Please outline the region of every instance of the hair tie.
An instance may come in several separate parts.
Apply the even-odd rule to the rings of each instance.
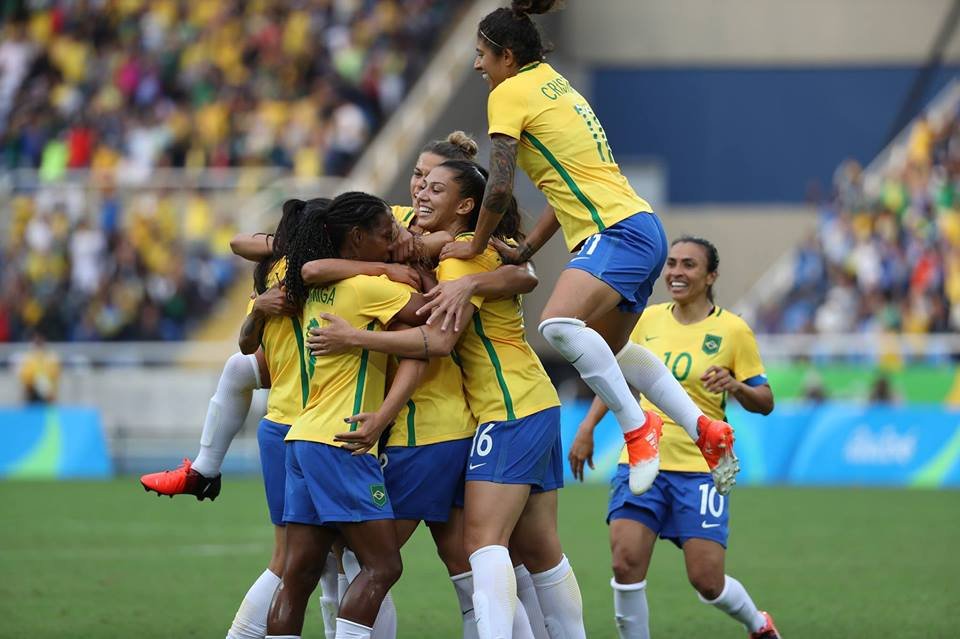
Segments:
[[[486,34],[484,33],[482,29],[478,29],[478,31],[483,38],[484,38],[497,47],[501,49],[505,49],[506,48],[495,41]]]

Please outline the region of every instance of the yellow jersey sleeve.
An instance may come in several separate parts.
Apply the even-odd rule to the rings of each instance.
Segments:
[[[287,440],[303,440],[339,446],[334,440],[335,435],[346,430],[354,430],[357,426],[345,424],[343,420],[358,413],[376,411],[383,402],[387,367],[387,355],[364,349],[353,349],[338,355],[316,357],[306,354],[303,360],[308,381],[307,404],[293,423],[287,436]],[[311,290],[300,321],[304,332],[315,326],[322,326],[325,321],[320,316],[324,313],[335,314],[357,328],[370,331],[382,330],[408,302],[412,289],[382,276],[376,277],[359,275],[325,287]]]
[[[759,377],[765,378],[765,369],[761,359],[755,335],[746,322],[741,322],[742,326],[738,332],[733,355],[733,372],[736,379],[742,382]]]
[[[515,83],[503,82],[490,93],[488,100],[488,131],[489,135],[500,134],[519,140],[524,129],[529,111],[526,98],[522,86]]]

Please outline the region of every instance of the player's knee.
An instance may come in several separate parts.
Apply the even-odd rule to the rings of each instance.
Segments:
[[[614,548],[612,555],[612,571],[617,582],[623,584],[634,583],[638,583],[646,578],[646,566],[639,555],[624,548]]]
[[[377,559],[377,561],[363,567],[362,570],[367,573],[372,582],[381,587],[388,589],[399,580],[403,570],[402,561],[399,552]]]
[[[566,360],[573,362],[580,356],[577,335],[586,325],[583,321],[573,318],[566,318],[556,317],[543,320],[537,328],[540,333]]]
[[[722,593],[724,585],[724,576],[713,574],[714,571],[691,569],[688,572],[688,578],[692,586],[700,595],[705,600],[712,601],[718,598]]]

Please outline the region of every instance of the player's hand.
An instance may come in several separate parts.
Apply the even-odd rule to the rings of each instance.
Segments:
[[[461,317],[470,304],[471,297],[475,291],[475,284],[468,275],[455,280],[440,282],[424,295],[428,300],[417,312],[418,316],[430,312],[426,325],[433,325],[439,322],[442,332],[451,329],[456,331],[461,324]]]
[[[568,460],[570,464],[572,473],[574,478],[584,482],[584,464],[588,464],[591,470],[595,469],[593,460],[594,446],[593,432],[590,429],[580,428],[577,433],[568,454]]]
[[[407,229],[398,224],[398,231],[397,236],[390,248],[392,262],[405,263],[410,261],[416,257],[416,244],[414,234]]]
[[[385,273],[388,278],[394,282],[408,285],[418,290],[421,288],[421,280],[419,272],[414,268],[406,264],[398,263],[387,263],[385,266]]]
[[[353,455],[360,455],[366,453],[377,444],[382,434],[389,424],[379,413],[361,413],[344,419],[346,423],[360,425],[353,431],[340,433],[334,436],[334,440],[341,443],[343,448],[351,451]]]
[[[498,252],[504,264],[513,265],[521,264],[527,261],[522,255],[519,247],[510,246],[498,238],[491,238],[490,243]]]
[[[354,337],[357,332],[355,328],[346,321],[338,316],[326,313],[321,313],[320,317],[328,323],[327,326],[311,328],[307,337],[307,346],[309,353],[313,356],[334,355],[343,353],[355,347]]]
[[[270,288],[255,298],[253,308],[255,310],[270,316],[292,316],[296,314],[297,310],[288,300],[286,294],[286,288],[282,285],[278,285]]]
[[[740,383],[734,378],[729,369],[717,366],[710,366],[704,374],[700,378],[707,390],[714,393],[733,392],[739,389]]]
[[[439,260],[450,259],[454,259],[471,260],[479,254],[472,248],[472,242],[464,242],[453,241],[444,245],[440,252]]]

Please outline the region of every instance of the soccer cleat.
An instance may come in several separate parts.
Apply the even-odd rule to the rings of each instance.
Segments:
[[[629,460],[629,487],[632,493],[638,495],[644,493],[651,487],[659,472],[659,442],[662,432],[663,421],[657,413],[645,410],[646,422],[639,428],[624,434]]]
[[[696,443],[703,455],[710,469],[717,492],[723,495],[727,495],[736,483],[736,475],[740,468],[738,459],[733,451],[734,437],[733,429],[725,422],[721,420],[713,420],[702,414],[698,420],[698,429],[699,437]]]
[[[199,502],[208,497],[212,502],[219,495],[221,488],[221,474],[209,479],[191,468],[191,461],[185,458],[181,466],[175,469],[143,475],[140,481],[146,491],[154,491],[159,495],[166,495],[172,497],[181,494],[195,495]]]
[[[759,630],[750,634],[748,639],[782,639],[774,623],[772,616],[768,613],[764,611],[760,611],[766,622],[764,626]]]

